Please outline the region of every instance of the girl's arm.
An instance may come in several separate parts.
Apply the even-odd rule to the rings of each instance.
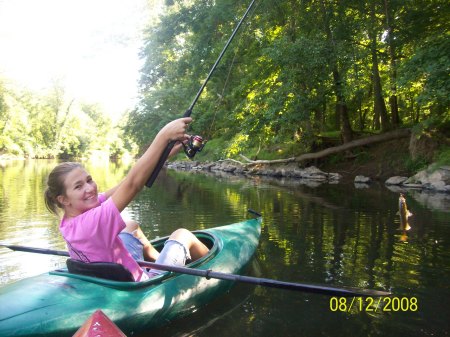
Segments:
[[[185,134],[188,124],[193,120],[189,117],[185,117],[173,121],[169,123],[161,129],[147,150],[131,169],[123,181],[116,187],[106,192],[107,193],[111,193],[111,196],[115,204],[119,211],[122,211],[142,188],[150,176],[157,164],[164,150],[170,141],[184,141],[189,137]]]
[[[182,147],[182,145],[180,141],[179,143],[175,144],[170,153],[168,157],[169,158],[170,158],[179,152]],[[114,187],[102,193],[105,195],[105,199],[107,199],[113,195],[114,193],[118,188],[122,182],[121,182]]]

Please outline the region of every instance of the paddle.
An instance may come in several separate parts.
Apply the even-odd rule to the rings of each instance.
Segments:
[[[212,278],[217,279],[246,283],[268,287],[282,289],[302,291],[306,292],[338,296],[390,296],[389,292],[375,290],[344,287],[331,287],[323,285],[319,285],[300,283],[295,283],[275,280],[271,279],[245,276],[227,273],[216,272],[211,270],[194,269],[185,267],[162,265],[145,261],[138,261],[139,265],[143,267],[147,267],[178,273],[204,277],[208,279]]]
[[[272,279],[252,277],[226,273],[217,272],[210,270],[203,270],[177,266],[163,265],[145,261],[137,261],[140,266],[177,273],[203,277],[209,279],[213,278],[218,279],[246,283],[268,287],[282,289],[302,291],[311,293],[324,294],[332,296],[343,296],[347,297],[354,296],[388,296],[392,293],[377,290],[353,288],[349,287],[332,287],[323,285],[319,285],[300,283],[285,282]],[[0,247],[8,248],[15,251],[19,251],[43,254],[69,257],[69,253],[65,251],[56,250],[14,245],[0,244]]]

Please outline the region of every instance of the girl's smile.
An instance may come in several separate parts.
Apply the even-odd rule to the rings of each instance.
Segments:
[[[73,217],[83,213],[88,210],[98,206],[99,204],[98,198],[97,185],[89,174],[83,168],[77,168],[68,173],[64,181],[65,190],[65,194],[57,197],[59,201],[64,207],[66,217]]]

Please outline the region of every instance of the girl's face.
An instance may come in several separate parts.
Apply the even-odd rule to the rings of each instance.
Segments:
[[[88,210],[98,206],[99,205],[97,187],[91,176],[82,168],[76,168],[69,172],[64,181],[65,191],[65,195],[61,195],[57,197],[59,202],[63,205],[66,216],[73,217],[83,213]]]

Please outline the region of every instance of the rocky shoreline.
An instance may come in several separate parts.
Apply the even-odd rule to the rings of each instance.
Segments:
[[[409,189],[429,190],[439,192],[446,193],[450,193],[450,166],[444,166],[436,167],[436,165],[430,165],[427,169],[420,171],[411,177],[394,176],[386,180],[385,184],[389,186],[400,186]]]
[[[214,162],[178,161],[169,163],[167,167],[178,170],[190,170],[214,172],[224,172],[237,175],[250,176],[265,176],[277,178],[290,178],[303,180],[311,182],[336,184],[340,182],[343,178],[342,174],[336,173],[325,172],[314,166],[302,168],[296,163],[292,163],[284,165],[244,165],[236,161],[228,160]],[[450,193],[450,166],[441,166],[431,165],[426,169],[419,172],[412,177],[394,176],[387,179],[384,183],[389,189],[401,191],[410,189],[431,191],[441,193]],[[354,178],[354,183],[356,187],[369,187],[374,180],[370,177],[358,175]]]

